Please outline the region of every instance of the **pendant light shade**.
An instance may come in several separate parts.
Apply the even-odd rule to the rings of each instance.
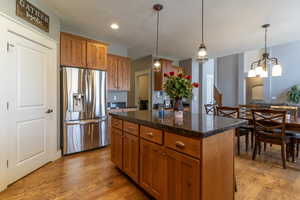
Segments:
[[[264,78],[268,77],[268,69],[271,69],[272,71],[271,75],[274,76],[281,76],[282,74],[282,67],[279,63],[278,59],[274,57],[275,58],[270,57],[270,55],[267,50],[268,49],[267,44],[267,29],[271,26],[268,24],[266,24],[261,27],[265,29],[265,51],[263,55],[262,54],[262,58],[257,61],[253,62],[251,65],[250,71],[248,73],[248,77],[259,77]]]
[[[159,19],[160,15],[159,17],[160,12],[163,8],[163,5],[159,4],[156,4],[153,6],[153,10],[157,12],[157,23],[156,40],[155,57],[153,60],[153,65],[152,67],[154,72],[160,72],[161,70],[161,65],[160,61],[158,57],[159,43]]]
[[[161,68],[161,64],[159,59],[154,59],[153,62],[153,72],[160,72]]]
[[[207,61],[208,59],[208,53],[205,45],[202,43],[199,48],[197,54],[197,61],[201,63],[203,63]]]
[[[256,73],[254,69],[252,69],[248,71],[248,77],[251,78],[256,77]]]
[[[202,21],[201,19],[202,23],[202,42],[198,49],[197,54],[197,61],[201,63],[203,63],[207,61],[208,61],[208,52],[206,47],[204,43],[204,0],[202,0]]]
[[[277,76],[282,76],[282,68],[280,64],[277,64],[273,66],[272,71],[272,76],[276,77]]]

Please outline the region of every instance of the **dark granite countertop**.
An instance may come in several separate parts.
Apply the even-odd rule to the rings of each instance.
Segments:
[[[183,135],[194,137],[199,137],[203,138],[218,134],[227,130],[231,129],[236,128],[247,123],[247,121],[238,119],[220,117],[212,115],[200,114],[193,114],[189,112],[184,112],[184,117],[182,121],[175,119],[173,111],[165,111],[165,115],[164,118],[159,118],[159,114],[158,111],[151,110],[153,111],[141,111],[127,112],[123,112],[109,113],[114,117],[120,119],[125,120],[154,128],[160,129]]]

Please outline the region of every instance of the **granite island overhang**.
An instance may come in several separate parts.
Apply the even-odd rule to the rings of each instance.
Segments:
[[[212,115],[200,114],[196,114],[185,112],[183,119],[175,119],[173,111],[165,112],[164,117],[160,117],[158,111],[137,111],[133,112],[111,113],[111,159],[116,165],[120,169],[141,187],[156,199],[169,200],[173,199],[192,200],[234,200],[234,195],[235,181],[234,164],[235,144],[234,139],[235,133],[235,129],[247,123],[248,122],[244,120],[220,117]]]

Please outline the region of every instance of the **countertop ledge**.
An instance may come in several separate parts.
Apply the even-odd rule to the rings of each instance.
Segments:
[[[153,111],[140,111],[124,112],[120,112],[110,113],[111,116],[118,119],[124,120],[146,126],[153,128],[160,129],[177,134],[183,135],[191,137],[197,137],[204,138],[218,134],[231,129],[237,128],[245,124],[248,124],[246,120],[237,119],[221,117],[212,115],[202,114],[196,114],[188,112],[184,112],[183,120],[175,120],[173,111],[166,111],[164,117],[160,119],[158,111],[151,110]]]

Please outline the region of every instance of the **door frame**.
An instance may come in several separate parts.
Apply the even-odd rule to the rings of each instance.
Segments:
[[[135,87],[135,107],[136,105],[139,109],[138,98],[138,87],[137,85],[138,81],[138,77],[142,75],[148,75],[149,79],[148,77],[148,85],[149,83],[148,92],[148,110],[151,109],[152,101],[152,88],[151,69],[145,69],[147,70],[143,70],[137,71],[135,73],[135,85],[134,83]]]
[[[52,98],[48,99],[49,104],[54,111],[51,120],[51,126],[49,129],[50,139],[49,144],[50,148],[49,161],[53,161],[61,157],[61,151],[59,147],[59,109],[58,111],[59,105],[58,80],[58,67],[58,48],[59,42],[36,30],[28,26],[23,24],[17,20],[4,14],[5,13],[0,12],[0,58],[5,58],[7,53],[7,49],[8,33],[13,33],[19,36],[32,41],[37,42],[41,45],[49,49],[51,53],[49,61],[49,65],[53,67],[51,70],[53,75],[49,77],[51,82],[55,84],[51,90],[51,94],[57,94]],[[9,158],[9,142],[4,141],[9,141],[8,134],[0,134],[0,191],[5,190],[8,185],[8,169],[6,165],[7,161]],[[0,92],[4,91],[4,96],[0,100],[0,127],[2,133],[7,131],[5,124],[7,121],[4,117],[10,114],[6,107],[6,102],[9,102],[9,98],[10,98],[6,92],[5,82],[0,79]],[[5,120],[1,120],[2,118]]]

